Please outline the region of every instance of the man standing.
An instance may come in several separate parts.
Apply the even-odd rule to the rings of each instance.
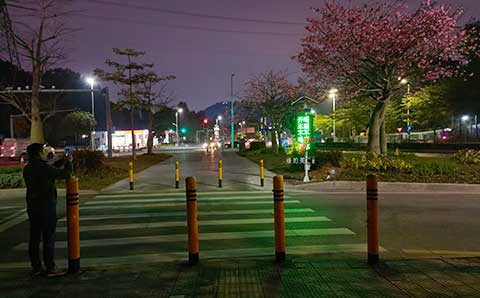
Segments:
[[[70,177],[72,173],[72,157],[68,156],[63,169],[57,168],[47,164],[47,153],[43,144],[33,143],[27,147],[27,152],[29,160],[23,171],[23,175],[27,189],[26,199],[27,203],[27,211],[30,223],[29,254],[32,267],[32,275],[39,275],[44,271],[40,257],[39,248],[41,237],[43,240],[43,261],[46,267],[45,274],[50,277],[65,274],[56,270],[54,258],[55,250],[55,234],[57,219],[56,211],[57,193],[55,182],[56,179],[66,179]]]

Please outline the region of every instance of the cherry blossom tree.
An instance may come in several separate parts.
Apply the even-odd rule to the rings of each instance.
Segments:
[[[369,124],[368,151],[374,154],[386,153],[385,116],[387,106],[393,97],[404,91],[399,78],[415,81],[427,80],[434,81],[444,77],[449,77],[458,73],[462,66],[469,62],[465,53],[469,50],[465,31],[457,30],[458,22],[461,12],[450,7],[435,4],[429,0],[425,1],[414,11],[399,3],[380,3],[357,6],[351,4],[344,6],[334,0],[330,0],[320,9],[316,9],[316,16],[308,19],[307,33],[302,40],[302,50],[295,58],[312,81],[323,84],[325,87],[340,86],[343,97],[366,95],[375,100],[375,105],[371,113]]]

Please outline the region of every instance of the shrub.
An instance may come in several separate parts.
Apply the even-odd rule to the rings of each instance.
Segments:
[[[459,161],[463,163],[472,164],[480,164],[480,150],[461,150],[454,154],[454,158]]]
[[[266,145],[265,142],[262,141],[258,142],[259,141],[250,143],[250,149],[248,150],[253,150],[253,151],[257,150],[266,149]]]
[[[105,158],[103,152],[99,151],[81,150],[72,152],[73,158],[73,162],[75,171],[78,172],[87,174],[91,173],[93,174],[103,170],[107,167],[104,162]]]
[[[25,187],[23,177],[21,173],[14,173],[10,174],[0,174],[0,189],[17,188],[21,188]]]
[[[357,157],[352,157],[344,160],[342,166],[346,168],[352,168],[357,170],[359,169],[380,172],[386,172],[388,171],[406,173],[411,173],[414,167],[411,163],[407,161],[386,156],[374,157],[367,158],[366,156],[361,156]]]
[[[9,174],[22,172],[22,168],[20,167],[0,167],[0,175],[3,174]]]
[[[318,169],[326,165],[330,165],[336,167],[340,167],[344,158],[343,153],[340,151],[333,151],[327,150],[329,151],[318,151],[314,153],[314,156],[315,162],[312,166],[312,169]]]
[[[437,162],[428,162],[416,163],[413,169],[412,174],[419,176],[433,176],[437,175],[454,176],[457,172],[457,168],[455,164],[443,161],[439,161]]]

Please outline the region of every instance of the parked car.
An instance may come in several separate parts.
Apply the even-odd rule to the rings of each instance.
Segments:
[[[22,158],[27,159],[27,154],[26,149],[30,143],[30,139],[5,138],[0,148],[0,158],[4,158],[18,160]],[[46,145],[47,155],[47,159],[53,159],[55,155],[55,149],[48,145]]]

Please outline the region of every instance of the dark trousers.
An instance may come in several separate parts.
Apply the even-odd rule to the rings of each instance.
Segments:
[[[32,267],[36,269],[41,268],[42,264],[39,251],[41,239],[43,243],[43,261],[47,269],[53,269],[55,266],[54,258],[55,250],[55,234],[57,219],[55,206],[51,207],[28,210],[30,225],[29,254]]]

